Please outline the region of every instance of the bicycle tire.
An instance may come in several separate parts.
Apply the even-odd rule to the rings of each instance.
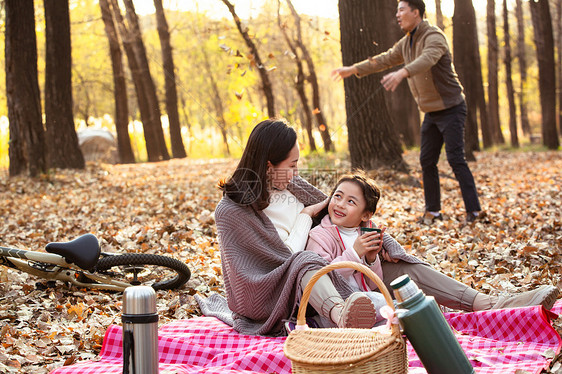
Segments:
[[[150,265],[170,270],[176,275],[172,278],[160,280],[150,285],[156,290],[165,290],[178,288],[185,284],[190,279],[191,273],[187,265],[179,260],[161,255],[134,253],[117,255],[111,255],[100,258],[96,267],[97,271],[103,272],[115,267],[130,266],[137,265],[145,267]]]

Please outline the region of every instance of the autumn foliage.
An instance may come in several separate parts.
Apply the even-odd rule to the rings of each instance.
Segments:
[[[37,179],[0,177],[0,237],[3,246],[42,251],[47,242],[69,240],[88,232],[98,237],[104,251],[157,253],[171,256],[186,262],[192,271],[192,278],[182,290],[158,291],[158,310],[161,324],[177,319],[190,318],[201,315],[192,295],[198,293],[206,295],[213,291],[223,292],[219,249],[213,217],[214,208],[221,197],[215,183],[234,169],[236,160],[176,160],[134,165],[89,164],[86,171],[57,171]],[[532,289],[539,284],[558,284],[561,278],[562,216],[562,159],[558,152],[480,153],[477,163],[471,165],[488,219],[473,225],[463,225],[464,213],[458,186],[445,159],[440,161],[443,212],[449,218],[432,226],[421,225],[417,220],[423,209],[423,192],[419,185],[421,173],[418,166],[417,153],[409,151],[404,155],[412,170],[410,175],[384,171],[372,173],[382,189],[382,198],[375,220],[381,224],[410,252],[420,256],[447,274],[484,292],[495,293]],[[94,358],[99,353],[105,331],[111,323],[120,324],[122,294],[71,288],[61,283],[54,286],[40,279],[1,267],[0,272],[0,373],[23,372],[46,373],[56,367]],[[319,188],[329,193],[333,174],[348,167],[347,160],[333,160],[339,168],[314,174]],[[305,160],[301,166],[305,175],[314,164]],[[560,332],[559,321],[554,323]]]

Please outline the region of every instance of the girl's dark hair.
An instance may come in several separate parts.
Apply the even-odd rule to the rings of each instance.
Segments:
[[[376,211],[378,202],[380,198],[381,194],[379,187],[376,185],[374,180],[366,175],[364,171],[358,169],[353,171],[352,173],[346,174],[339,178],[336,184],[330,194],[329,200],[331,200],[338,187],[344,182],[353,182],[361,188],[366,204],[365,210],[374,214]],[[319,212],[317,216],[313,219],[314,225],[318,224],[325,215],[329,213],[327,205],[323,210]]]
[[[233,174],[225,181],[220,181],[218,185],[225,195],[238,204],[250,206],[257,210],[262,210],[267,207],[269,198],[267,173],[268,167],[267,162],[276,165],[287,159],[291,150],[295,145],[297,140],[296,131],[290,126],[285,119],[267,119],[255,126],[250,135],[248,141],[238,165]]]

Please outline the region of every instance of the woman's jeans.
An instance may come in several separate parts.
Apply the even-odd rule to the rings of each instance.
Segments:
[[[467,212],[481,211],[480,205],[473,176],[466,162],[464,147],[464,129],[467,112],[464,100],[461,104],[441,111],[426,113],[421,127],[421,140],[420,163],[422,169],[426,211],[432,211],[436,212],[441,210],[440,197],[440,187],[439,174],[437,166],[441,150],[444,142],[447,159],[455,175],[460,187],[465,206]]]

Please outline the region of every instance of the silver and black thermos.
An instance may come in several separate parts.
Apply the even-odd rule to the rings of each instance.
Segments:
[[[123,329],[123,374],[154,374],[158,373],[158,316],[156,306],[156,293],[152,287],[144,286],[133,286],[125,289],[123,296],[123,311],[122,315]]]

